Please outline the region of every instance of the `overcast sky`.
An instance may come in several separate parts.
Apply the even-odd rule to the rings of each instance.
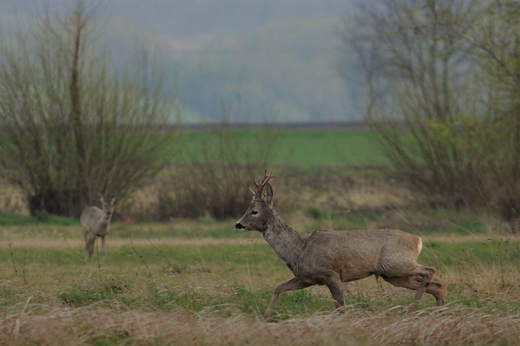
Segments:
[[[236,88],[239,80],[245,77],[254,97],[258,98],[257,103],[276,108],[283,118],[297,121],[320,120],[340,120],[344,117],[359,118],[354,106],[356,97],[349,96],[353,91],[346,93],[334,65],[334,56],[337,52],[336,38],[333,34],[333,26],[352,9],[352,0],[103,0],[85,0],[88,9],[97,3],[99,7],[98,17],[106,19],[108,24],[104,36],[110,43],[110,47],[120,54],[127,54],[136,39],[143,39],[148,43],[157,43],[170,57],[183,59],[183,52],[205,58],[201,63],[206,72],[204,76],[189,71],[189,62],[180,63],[179,77],[185,76],[185,85],[181,85],[185,104],[197,114],[208,115],[220,100],[227,97],[223,92]],[[47,11],[51,14],[58,12],[72,13],[77,4],[77,0],[0,0],[0,22],[3,27],[15,28],[17,23],[23,26],[36,16]],[[250,49],[244,45],[249,36],[265,39],[267,30],[267,43],[253,42],[263,49],[264,59],[258,54],[257,61],[252,60],[248,51],[236,49]],[[302,51],[313,52],[311,61],[300,55],[295,56],[298,61],[288,64],[288,56]],[[298,37],[294,32],[289,33],[292,19],[296,28],[301,27],[309,36]],[[227,65],[236,66],[234,70],[218,59],[234,49]],[[212,66],[219,63],[218,70],[211,70]],[[318,26],[311,20],[322,20]],[[218,77],[224,70],[227,75]],[[320,35],[317,42],[316,31]],[[216,55],[212,61],[211,53]],[[256,35],[263,30],[263,35]]]
[[[266,22],[293,18],[298,19],[321,18],[338,18],[346,13],[351,6],[350,1],[345,0],[181,0],[86,0],[86,5],[99,4],[112,19],[122,19],[151,30],[163,31],[169,35],[184,35],[201,34],[218,31],[244,31],[253,30]],[[34,13],[48,7],[51,13],[58,11],[69,11],[76,6],[77,0],[1,0],[0,5],[1,18],[5,21],[12,21],[16,12],[23,21],[29,13]]]

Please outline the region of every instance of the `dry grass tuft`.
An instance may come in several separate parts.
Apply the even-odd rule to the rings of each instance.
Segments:
[[[429,344],[459,345],[490,344],[517,344],[520,340],[520,315],[502,316],[493,316],[468,308],[447,308],[423,310],[414,315],[402,314],[398,308],[381,313],[368,312],[352,307],[343,314],[317,314],[304,318],[294,318],[276,323],[267,323],[258,318],[254,318],[239,314],[226,318],[215,316],[209,309],[201,313],[145,311],[132,310],[119,312],[91,306],[77,309],[58,308],[41,315],[34,313],[4,315],[0,320],[0,344],[63,344],[86,345],[101,341],[111,344],[143,344],[239,345],[243,344],[254,345],[329,345],[333,344],[352,345],[406,345]]]
[[[29,215],[29,211],[26,204],[22,191],[16,187],[11,185],[6,181],[2,179],[0,182],[0,210],[2,214]]]

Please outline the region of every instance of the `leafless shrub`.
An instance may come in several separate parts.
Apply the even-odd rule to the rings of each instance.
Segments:
[[[269,166],[271,154],[276,145],[277,131],[270,129],[249,132],[236,131],[225,124],[208,131],[197,148],[185,148],[184,153],[189,163],[172,167],[169,178],[163,180],[163,185],[159,192],[157,210],[159,220],[166,220],[173,217],[185,217],[190,218],[204,216],[209,216],[219,219],[238,216],[251,199],[247,187],[254,182],[250,178]]]
[[[381,144],[400,178],[429,199],[432,207],[455,208],[470,208],[495,212],[507,220],[518,217],[514,212],[520,205],[518,190],[520,178],[519,94],[520,84],[517,71],[518,61],[519,24],[517,20],[520,9],[517,3],[503,0],[470,1],[394,1],[382,0],[370,4],[363,2],[356,18],[349,18],[341,32],[345,49],[355,50],[358,58],[357,67],[364,71],[366,94],[365,116],[371,128],[378,133]],[[345,61],[342,70],[347,71],[352,61]]]
[[[79,216],[83,207],[92,204],[97,192],[117,193],[122,198],[159,171],[165,163],[164,156],[169,150],[170,133],[158,135],[158,131],[170,115],[170,105],[162,100],[164,96],[159,68],[155,62],[133,69],[129,65],[121,69],[115,68],[104,50],[98,48],[95,38],[98,33],[95,18],[96,11],[87,11],[84,1],[78,1],[74,14],[54,15],[46,14],[34,22],[27,32],[21,30],[13,36],[1,35],[0,40],[0,124],[2,139],[0,143],[0,171],[8,181],[21,189],[27,199],[27,204],[32,214],[42,210],[60,215]]]

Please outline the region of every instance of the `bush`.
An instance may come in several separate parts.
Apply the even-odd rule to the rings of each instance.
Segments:
[[[307,216],[317,221],[325,219],[327,216],[325,212],[314,206],[310,206],[306,209],[305,213]]]
[[[519,216],[520,195],[520,81],[518,77],[520,30],[520,7],[517,2],[499,0],[477,1],[451,1],[400,0],[375,2],[362,8],[355,20],[346,22],[342,35],[346,49],[354,49],[365,75],[367,94],[365,113],[367,122],[376,133],[399,178],[427,197],[433,207],[464,208],[493,211],[509,221]]]
[[[270,129],[251,131],[235,131],[225,123],[221,126],[208,131],[201,144],[193,148],[184,148],[185,161],[189,163],[172,167],[170,175],[164,180],[158,196],[157,217],[161,220],[168,220],[173,217],[192,218],[203,216],[208,216],[220,219],[240,216],[245,210],[251,199],[251,193],[248,188],[269,166],[271,154],[275,145],[278,135],[276,130]]]
[[[91,39],[97,35],[90,35],[94,29],[92,13],[85,10],[83,1],[78,1],[75,14],[48,16],[35,23],[26,33],[21,31],[12,37],[0,36],[0,169],[6,180],[20,188],[25,196],[32,216],[42,211],[65,216],[79,216],[83,208],[96,200],[97,192],[117,194],[120,199],[155,175],[168,162],[163,159],[171,154],[171,132],[158,133],[157,129],[163,129],[173,111],[170,103],[164,99],[161,71],[153,64],[146,66],[137,62],[140,68],[131,70],[130,65],[122,69],[117,69]]]

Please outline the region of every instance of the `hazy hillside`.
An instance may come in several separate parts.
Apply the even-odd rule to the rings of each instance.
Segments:
[[[320,1],[302,0],[147,0],[110,0],[102,3],[101,19],[107,19],[104,37],[116,58],[131,55],[137,38],[151,48],[159,44],[167,68],[169,84],[178,86],[180,100],[187,121],[214,120],[222,115],[222,105],[233,108],[233,120],[240,121],[323,121],[357,119],[359,115],[351,98],[352,90],[348,90],[336,71],[336,65],[339,43],[333,31],[341,16],[346,14],[350,3],[344,0],[324,0]],[[5,27],[13,26],[17,17],[22,26],[29,21],[32,14],[43,12],[47,7],[49,12],[72,11],[76,0],[5,0],[0,2],[0,20]],[[240,107],[235,103],[240,96]]]

